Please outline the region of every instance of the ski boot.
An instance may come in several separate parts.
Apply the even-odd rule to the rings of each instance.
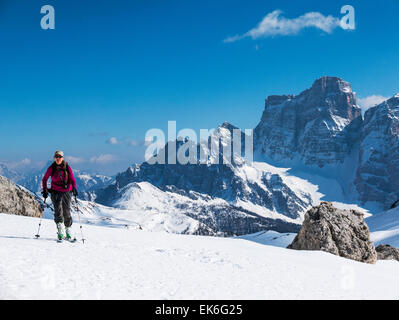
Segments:
[[[71,227],[67,227],[66,230],[66,237],[65,239],[70,242],[76,242],[76,238],[73,237],[72,233],[72,229]]]
[[[64,225],[63,223],[57,223],[57,238],[58,242],[62,242],[65,238]]]

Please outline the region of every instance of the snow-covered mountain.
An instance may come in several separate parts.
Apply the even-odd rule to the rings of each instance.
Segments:
[[[114,207],[137,212],[143,217],[139,219],[139,223],[147,227],[149,222],[142,222],[145,215],[151,217],[151,223],[160,223],[168,232],[188,234],[213,235],[227,236],[240,235],[257,232],[264,230],[276,230],[282,232],[296,232],[298,229],[298,225],[294,223],[289,223],[283,220],[276,218],[271,218],[254,213],[241,207],[237,207],[222,199],[213,197],[193,191],[178,190],[174,187],[168,186],[162,190],[147,182],[138,183],[134,182],[119,190],[120,196],[114,203]]]
[[[14,170],[10,169],[7,165],[8,164],[0,163],[0,176],[2,176],[14,182],[15,182],[21,179],[22,175],[17,172]]]
[[[377,213],[392,200],[382,203],[383,199],[369,200],[354,182],[362,155],[361,148],[365,136],[365,132],[361,110],[356,103],[356,96],[350,84],[339,78],[333,77],[324,77],[315,81],[312,87],[297,96],[271,96],[266,101],[266,107],[260,123],[255,129],[254,142],[257,162],[248,162],[240,155],[235,155],[231,163],[222,163],[223,155],[221,141],[219,154],[208,153],[208,162],[182,165],[178,164],[150,164],[146,162],[131,167],[124,172],[119,174],[111,185],[96,192],[97,202],[109,206],[115,206],[120,198],[128,197],[133,188],[125,188],[133,183],[147,182],[161,191],[178,194],[193,192],[222,200],[234,206],[266,218],[279,219],[290,222],[301,223],[305,211],[322,200],[331,201],[340,208],[355,208],[369,214],[358,206],[371,200],[378,204],[372,207]],[[224,122],[209,139],[208,147],[215,136],[220,141],[233,135],[234,126]],[[219,159],[217,165],[211,162],[217,155]],[[244,134],[242,133],[242,149],[244,149]],[[196,146],[199,155],[201,145]],[[131,202],[139,199],[131,196]],[[168,144],[164,150],[168,153]],[[152,198],[140,195],[144,199]],[[396,198],[394,193],[391,198]]]
[[[112,183],[114,178],[112,177],[100,174],[92,174],[82,171],[78,170],[74,170],[75,178],[80,195],[79,197],[88,200],[94,200],[95,196],[95,190],[103,188]]]
[[[289,166],[293,175],[308,176],[310,182],[319,185],[320,177],[334,180],[339,187],[327,192],[344,198],[348,201],[363,205],[377,212],[389,208],[393,202],[399,198],[399,127],[399,94],[367,111],[363,119],[360,108],[356,102],[356,95],[348,82],[336,77],[322,77],[314,82],[313,86],[298,95],[270,96],[266,99],[266,106],[261,120],[254,132],[254,143],[257,160],[272,163],[277,166]]]
[[[223,200],[234,206],[268,218],[276,218],[291,222],[301,223],[305,211],[322,200],[334,202],[339,208],[355,208],[369,215],[368,211],[358,206],[371,201],[374,205],[366,207],[376,212],[381,211],[392,200],[384,201],[381,197],[377,200],[365,197],[364,192],[356,183],[359,160],[362,156],[361,147],[366,135],[361,109],[356,105],[356,95],[348,82],[336,77],[323,77],[315,81],[311,88],[296,96],[270,96],[266,101],[266,107],[261,120],[254,133],[254,143],[257,161],[249,163],[239,155],[234,155],[234,161],[228,164],[221,163],[213,164],[211,160],[217,156],[223,160],[223,154],[208,154],[208,162],[183,165],[177,164],[150,164],[146,162],[133,166],[117,176],[114,183],[96,193],[98,202],[113,207],[122,196],[121,190],[133,183],[147,182],[163,191],[188,194],[192,192]],[[221,141],[232,133],[235,127],[225,122],[212,134]],[[399,198],[399,193],[393,192],[392,199]],[[201,146],[197,145],[199,155]],[[398,137],[393,133],[393,140]],[[375,161],[372,165],[379,166]],[[165,149],[167,154],[168,144]]]
[[[311,184],[304,180],[290,175],[283,169],[276,168],[265,163],[249,163],[237,153],[231,163],[222,163],[223,153],[222,147],[219,151],[219,163],[214,164],[210,161],[216,156],[211,151],[207,156],[208,161],[204,164],[198,162],[194,164],[150,164],[146,162],[131,167],[126,171],[117,175],[114,182],[107,187],[97,192],[96,202],[109,206],[119,206],[122,199],[130,199],[130,204],[142,203],[142,207],[157,208],[157,210],[167,212],[179,210],[203,223],[198,213],[203,209],[207,220],[213,211],[214,222],[207,222],[207,226],[216,226],[216,230],[229,234],[244,234],[254,232],[254,228],[272,229],[281,231],[281,226],[270,225],[270,219],[276,219],[292,223],[301,223],[306,210],[319,201],[321,196],[317,191],[317,186]],[[220,141],[232,134],[235,127],[225,122],[213,133]],[[160,196],[159,192],[167,193],[167,197],[173,204],[173,210],[153,199],[154,195]],[[222,205],[217,208],[213,207],[213,200]],[[265,221],[261,223],[252,217],[256,217]],[[147,183],[146,188],[142,188],[143,181]],[[197,145],[198,151],[202,145]],[[211,136],[208,141],[213,141]]]

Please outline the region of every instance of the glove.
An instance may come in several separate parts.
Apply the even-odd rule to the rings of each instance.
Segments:
[[[48,191],[47,190],[43,190],[42,193],[44,199],[46,199],[48,196]]]
[[[78,193],[76,189],[73,189],[72,192],[75,198],[76,197],[78,196]]]

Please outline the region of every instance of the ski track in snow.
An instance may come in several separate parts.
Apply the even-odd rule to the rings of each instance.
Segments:
[[[266,245],[275,241],[277,246],[285,246],[290,236],[274,233],[258,234],[236,238],[218,238],[170,234],[84,225],[86,243],[56,243],[55,238],[55,226],[51,220],[43,219],[41,239],[34,239],[39,219],[0,214],[0,298],[7,299],[217,299],[399,299],[399,263],[395,261],[380,261],[375,265],[364,264],[320,252],[295,251]],[[74,225],[75,235],[80,239],[79,227]]]

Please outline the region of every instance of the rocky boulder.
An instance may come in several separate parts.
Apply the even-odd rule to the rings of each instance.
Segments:
[[[378,260],[395,260],[399,261],[399,249],[397,248],[395,248],[389,245],[379,245],[376,249],[378,256]]]
[[[377,253],[374,246],[370,240],[370,236],[369,229],[365,222],[362,214],[353,210],[340,210],[336,208],[330,203],[323,201],[320,205],[311,209],[306,213],[304,222],[298,234],[292,243],[288,248],[298,250],[319,250],[331,253],[346,258],[362,262],[373,263],[377,262]]]
[[[3,213],[19,215],[35,217],[40,217],[42,214],[41,206],[40,205],[31,194],[23,190],[6,178],[1,176],[0,177],[0,213]]]

